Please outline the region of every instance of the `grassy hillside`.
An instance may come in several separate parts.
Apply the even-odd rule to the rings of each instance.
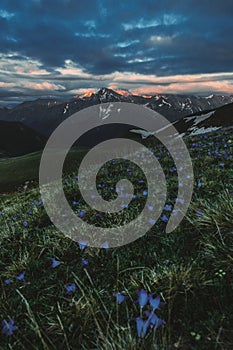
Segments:
[[[34,187],[38,182],[38,178],[39,168],[41,156],[41,152],[37,152],[29,154],[23,156],[10,158],[0,158],[0,193],[14,192],[18,190],[23,192],[25,184],[27,188]],[[65,172],[70,172],[75,171],[80,160],[86,152],[85,149],[74,149],[69,152],[67,157],[64,169]]]
[[[0,336],[0,349],[59,349],[63,350],[90,349],[109,350],[159,349],[230,350],[233,346],[233,306],[231,301],[233,293],[233,182],[232,135],[228,133],[214,133],[186,139],[193,162],[195,177],[195,187],[192,202],[186,217],[175,231],[169,234],[164,233],[166,224],[163,216],[145,236],[126,246],[113,249],[99,249],[81,246],[63,235],[55,229],[45,212],[37,188],[25,193],[2,197],[0,204],[0,225],[1,229],[0,242],[0,318],[5,321],[5,331]],[[144,337],[138,335],[136,324],[139,320],[139,316],[146,320],[145,310],[152,310],[148,302],[141,310],[137,301],[137,292],[142,289],[155,296],[159,295],[164,305],[155,311],[158,316],[167,323],[155,330],[149,327]],[[89,222],[99,225],[106,225],[106,215],[98,215],[81,200],[75,173],[65,178],[64,185],[66,194],[75,212]],[[161,159],[168,184],[168,192],[167,205],[162,214],[169,218],[177,193],[177,175],[170,158],[164,148],[157,146],[154,150]],[[120,218],[113,215],[108,219],[124,222],[133,218],[145,201],[146,182],[140,170],[132,167],[132,173],[136,196],[128,210],[124,210]],[[125,173],[125,163],[107,165],[102,171],[98,180],[99,191],[103,196],[112,197],[112,187]],[[23,159],[32,162],[39,159],[39,155],[35,154]],[[11,325],[12,335],[7,336],[6,323]],[[122,303],[118,303],[120,297],[113,293],[120,293],[123,299]]]

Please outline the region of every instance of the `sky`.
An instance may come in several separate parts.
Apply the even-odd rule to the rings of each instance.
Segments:
[[[53,97],[66,98],[95,91],[102,87],[112,88],[116,90],[130,90],[133,94],[152,95],[159,93],[208,95],[212,93],[221,94],[233,94],[233,47],[232,43],[233,23],[233,0],[227,0],[162,0],[125,0],[121,1],[111,0],[29,0],[25,1],[13,0],[0,0],[0,104],[15,103],[23,100],[49,96]]]

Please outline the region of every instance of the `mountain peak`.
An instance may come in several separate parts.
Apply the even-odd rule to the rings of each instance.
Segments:
[[[96,94],[100,96],[101,95],[111,95],[109,94],[114,95],[119,95],[117,92],[111,89],[104,87],[102,87],[102,88],[98,90]]]

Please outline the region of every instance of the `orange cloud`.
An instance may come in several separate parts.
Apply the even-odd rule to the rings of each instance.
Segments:
[[[35,90],[43,91],[44,90],[48,90],[52,91],[57,90],[66,90],[65,86],[53,84],[48,82],[38,83],[26,82],[24,85],[24,87],[29,88]]]
[[[146,94],[149,95],[153,95],[159,93],[168,93],[175,94],[179,93],[184,94],[190,91],[190,92],[194,92],[203,93],[207,91],[211,91],[223,93],[233,94],[233,84],[227,81],[218,81],[220,82],[214,81],[212,81],[207,82],[200,82],[173,83],[165,86],[163,85],[148,86],[134,89],[133,88],[132,93],[138,95],[142,95]]]

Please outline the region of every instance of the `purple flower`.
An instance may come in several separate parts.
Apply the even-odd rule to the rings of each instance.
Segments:
[[[86,214],[86,212],[82,210],[79,210],[78,216],[81,218],[83,218]]]
[[[27,220],[24,220],[23,223],[24,228],[27,228],[28,227],[28,223]]]
[[[167,205],[164,206],[164,210],[167,211],[172,211],[172,205],[165,204]]]
[[[197,183],[198,188],[202,187],[202,182],[200,181],[198,181],[198,185]]]
[[[4,319],[2,322],[2,333],[8,335],[6,336],[11,336],[16,329],[17,331],[17,327],[14,324],[14,319],[10,318],[9,322],[8,322]]]
[[[18,281],[22,281],[25,277],[25,271],[22,272],[18,275],[15,277]]]
[[[199,216],[203,216],[203,211],[201,210],[197,210],[196,214]]]
[[[166,214],[163,214],[160,219],[162,220],[160,221],[166,222],[164,223],[168,222],[168,218],[167,218]]]
[[[109,248],[109,245],[107,241],[105,242],[100,246],[106,250],[110,249]]]
[[[82,266],[84,267],[88,265],[88,259],[82,258]]]
[[[149,220],[149,224],[154,225],[156,222],[156,220],[150,218]]]
[[[51,267],[54,268],[55,268],[61,264],[62,263],[54,258],[51,258],[52,263]]]
[[[154,310],[155,310],[159,307],[160,303],[160,296],[158,296],[153,299],[152,295],[150,294],[148,298],[149,298],[149,302],[151,306],[153,309]]]
[[[66,294],[70,295],[71,294],[75,292],[76,290],[76,284],[74,283],[70,284],[69,284],[65,286],[66,292]]]
[[[148,205],[148,209],[149,211],[153,211],[154,207],[152,205]]]
[[[114,293],[115,298],[116,296],[116,302],[117,300],[118,304],[120,304],[126,300],[124,299],[128,298],[124,295],[118,292],[119,293]]]
[[[155,331],[159,326],[165,325],[167,323],[164,320],[159,318],[153,311],[151,312],[147,310],[146,309],[145,313],[148,318],[149,323],[151,328],[154,328]]]
[[[147,196],[148,195],[148,191],[146,190],[143,191],[143,196]]]
[[[143,338],[145,335],[147,331],[149,324],[148,320],[146,320],[144,321],[141,317],[137,317],[136,319],[137,333],[139,337]]]
[[[184,199],[182,198],[176,198],[175,201],[177,203],[184,204]]]
[[[79,248],[82,250],[83,250],[87,247],[88,243],[87,241],[78,241]]]
[[[137,300],[141,308],[142,308],[147,304],[148,300],[148,296],[147,292],[143,289],[141,289],[138,293],[138,300]]]
[[[5,282],[6,285],[8,285],[12,283],[13,282],[9,279],[6,279]]]

